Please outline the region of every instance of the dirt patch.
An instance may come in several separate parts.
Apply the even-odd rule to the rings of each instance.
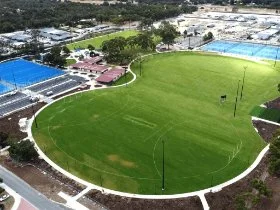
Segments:
[[[280,109],[280,98],[276,98],[278,99],[275,99],[264,104],[268,107],[266,108],[269,108]]]
[[[280,126],[275,125],[267,123],[262,121],[256,120],[254,120],[253,123],[254,127],[257,128],[258,132],[266,142],[269,142],[270,140],[273,136],[273,135],[276,131],[276,130],[280,128]]]
[[[20,131],[20,128],[18,124],[20,119],[25,117],[29,119],[33,116],[33,111],[31,107],[17,112],[5,117],[0,119],[0,131],[7,133],[13,139],[18,139],[16,140],[22,139],[27,137],[27,133],[24,133]],[[41,107],[42,107],[46,104],[44,103],[39,103],[33,106],[36,113]]]
[[[125,160],[119,157],[119,155],[113,154],[109,155],[108,155],[107,159],[108,158],[110,161],[118,163],[122,166],[130,168],[134,168],[136,167],[135,163],[131,161]]]
[[[146,199],[128,198],[114,195],[110,194],[106,195],[101,193],[100,191],[93,190],[86,194],[86,196],[98,202],[103,204],[108,208],[112,210],[168,210],[201,210],[203,209],[202,204],[198,196],[188,198],[176,199],[154,200]]]
[[[120,163],[122,166],[129,168],[135,168],[136,167],[134,162],[123,160],[121,160]]]
[[[108,155],[108,159],[113,162],[115,162],[119,160],[119,156],[114,154],[110,154],[112,155]]]
[[[65,200],[58,195],[59,192],[62,191],[72,196],[73,196],[82,191],[85,187],[67,178],[63,175],[52,168],[46,162],[42,160],[38,160],[32,164],[19,164],[15,163],[8,158],[6,158],[1,164],[6,168],[11,171],[47,197],[55,201],[65,203]]]

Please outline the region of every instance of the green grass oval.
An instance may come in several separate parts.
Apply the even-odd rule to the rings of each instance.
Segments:
[[[162,194],[161,188],[162,178],[162,139],[165,143],[165,189],[164,194],[184,193],[204,189],[224,182],[243,172],[255,159],[265,144],[255,131],[251,123],[250,111],[253,107],[277,96],[277,84],[279,80],[279,71],[268,64],[261,64],[245,60],[208,54],[180,52],[174,53],[159,54],[146,57],[143,63],[143,75],[139,77],[139,63],[133,63],[132,69],[138,76],[137,80],[132,84],[126,87],[99,90],[71,96],[56,102],[45,109],[37,117],[39,128],[32,127],[32,132],[37,143],[50,159],[73,174],[92,183],[111,189],[125,192],[143,194]],[[246,76],[242,101],[238,100],[237,115],[233,118],[233,112],[238,80],[242,82],[244,66],[248,66]],[[220,104],[220,96],[227,94],[227,102]]]

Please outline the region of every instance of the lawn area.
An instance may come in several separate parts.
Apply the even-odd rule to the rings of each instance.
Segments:
[[[142,64],[143,74],[139,77],[139,63],[134,63],[131,68],[138,76],[137,80],[128,86],[93,91],[68,97],[53,104],[41,112],[37,117],[38,129],[33,125],[32,132],[37,143],[49,158],[65,169],[77,176],[98,185],[114,190],[142,194],[169,194],[189,192],[204,189],[224,182],[243,172],[255,159],[266,144],[255,131],[252,125],[250,113],[255,106],[279,96],[276,88],[280,78],[280,73],[273,66],[240,59],[208,54],[184,52],[178,52],[153,55],[146,57]],[[238,101],[236,117],[232,117],[238,80],[243,80],[243,66],[248,66],[246,76],[242,101]],[[162,175],[162,140],[165,144],[165,191],[161,191]],[[220,105],[220,96],[227,94],[227,101]]]
[[[69,66],[76,63],[76,60],[74,59],[66,59],[66,66]]]
[[[129,72],[128,73],[127,71],[126,76],[127,77],[123,76],[114,83],[113,82],[113,86],[121,85],[126,83],[132,80],[133,79],[133,75]]]
[[[100,48],[103,41],[115,38],[120,36],[126,38],[130,36],[133,36],[138,34],[139,33],[135,30],[126,30],[128,31],[124,31],[108,34],[101,36],[96,37],[89,39],[80,41],[66,45],[70,50],[72,50],[76,48],[87,48],[89,44],[93,45],[96,49],[99,49]]]
[[[251,112],[251,115],[259,118],[275,122],[279,123],[280,121],[280,110],[276,109],[271,109],[258,106],[256,106],[256,108],[255,106]]]

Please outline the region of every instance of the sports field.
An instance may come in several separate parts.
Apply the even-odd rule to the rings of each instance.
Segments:
[[[107,40],[115,38],[120,36],[126,38],[130,36],[133,36],[138,34],[138,32],[134,30],[126,30],[128,31],[124,31],[113,33],[100,36],[89,39],[76,42],[66,45],[70,50],[81,48],[87,48],[89,44],[93,45],[96,49],[99,49],[101,46],[102,42]]]
[[[188,192],[207,188],[229,180],[244,171],[255,159],[265,144],[253,128],[249,114],[253,107],[278,96],[277,87],[280,77],[280,73],[269,64],[261,64],[239,59],[208,54],[199,54],[183,52],[153,55],[146,58],[143,63],[143,75],[130,85],[126,87],[99,90],[80,94],[63,99],[53,104],[41,112],[37,118],[39,129],[33,128],[33,135],[40,148],[56,163],[73,174],[98,185],[119,191],[143,194],[170,194]],[[238,80],[243,80],[243,66],[247,66],[245,83],[242,101],[238,101],[237,116],[233,118],[233,112]],[[165,191],[161,191],[162,179],[162,140],[165,144]],[[225,93],[228,99],[221,105],[219,98]],[[136,62],[132,67],[133,72],[139,73],[139,66]]]

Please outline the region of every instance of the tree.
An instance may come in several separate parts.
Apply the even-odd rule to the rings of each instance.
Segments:
[[[43,52],[43,45],[39,42],[39,38],[40,34],[39,30],[35,29],[31,30],[31,42],[29,44],[31,54],[32,52],[35,56],[39,56],[40,53]]]
[[[88,48],[90,51],[94,51],[95,49],[96,48],[92,45],[90,44],[89,43]]]
[[[9,137],[7,133],[1,132],[0,133],[0,146],[3,148],[7,146],[8,146],[8,137]]]
[[[127,45],[132,49],[133,48],[137,45],[136,38],[138,37],[134,36],[128,36],[130,37],[126,38]]]
[[[207,41],[213,39],[214,36],[213,36],[212,32],[209,32],[203,36],[203,41]]]
[[[162,39],[162,41],[163,43],[168,45],[168,50],[170,45],[174,44],[174,41],[177,36],[178,36],[178,32],[176,31],[175,27],[168,22],[167,21],[163,21],[159,27],[158,31],[157,29],[157,33]]]
[[[67,46],[63,46],[62,49],[63,52],[67,55],[69,55],[71,52]]]
[[[150,18],[143,18],[140,23],[138,27],[140,30],[148,30],[152,27],[153,23],[153,20]]]
[[[66,62],[67,63],[65,58],[62,56],[61,55],[61,48],[56,46],[57,47],[53,47],[50,51],[51,52],[47,54],[44,59],[44,62],[48,63],[54,66],[65,66]]]
[[[109,40],[104,41],[102,44],[101,48],[105,56],[105,58],[108,62],[115,63],[120,63],[122,59],[122,57],[121,53],[125,48],[127,44],[126,39],[123,37],[116,37],[116,38]]]
[[[270,155],[269,168],[269,172],[274,175],[280,177],[280,131],[279,129],[273,137],[270,146]]]
[[[38,154],[36,150],[35,151],[34,143],[29,140],[25,140],[18,143],[16,142],[12,142],[10,147],[9,150],[8,149],[11,158],[17,161],[22,161],[27,162],[32,160],[38,157]]]
[[[255,188],[258,192],[259,196],[271,197],[272,193],[270,189],[268,189],[266,185],[263,181],[258,179],[254,179],[251,184],[252,184],[253,188]]]
[[[149,33],[145,32],[143,32],[139,34],[135,37],[135,43],[140,47],[145,50],[149,49],[149,48],[153,50],[155,49],[155,44],[152,37]]]
[[[207,36],[208,34],[208,37],[209,40],[213,39],[213,37],[214,37],[212,32],[208,32]]]

